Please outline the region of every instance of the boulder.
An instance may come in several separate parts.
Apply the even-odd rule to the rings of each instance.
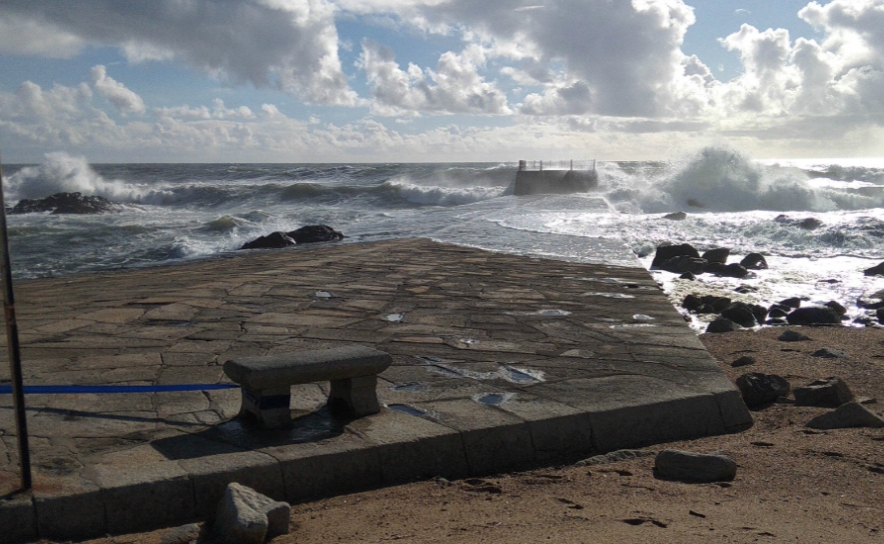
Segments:
[[[876,311],[876,317],[879,323],[880,323],[884,324],[884,308],[878,308]]]
[[[53,214],[95,214],[116,211],[116,205],[102,196],[86,196],[78,192],[69,193],[63,192],[54,194],[46,198],[33,200],[29,199],[22,199],[10,210],[10,214],[19,214],[41,212],[49,212]]]
[[[777,399],[788,395],[791,389],[789,382],[780,376],[776,375],[769,375],[761,373],[748,373],[737,378],[736,385],[740,391],[746,405],[750,408],[760,407],[776,401]]]
[[[302,227],[296,230],[285,233],[294,240],[299,244],[338,241],[344,238],[343,234],[326,225],[312,225]]]
[[[813,419],[805,425],[808,427],[823,430],[834,429],[862,427],[879,428],[884,427],[884,419],[874,413],[864,406],[854,402],[850,402],[842,405],[833,411],[821,415]]]
[[[743,327],[750,328],[756,326],[757,322],[754,314],[750,306],[741,302],[732,302],[721,314],[721,316],[734,322]]]
[[[654,470],[658,478],[685,482],[702,483],[734,480],[737,469],[737,464],[732,458],[721,455],[713,455],[673,450],[665,450],[656,455]]]
[[[847,313],[847,309],[842,305],[836,301],[829,301],[824,305],[834,310],[839,316],[843,318]]]
[[[664,215],[663,218],[665,219],[677,221],[685,220],[688,215],[684,212],[674,212]]]
[[[231,482],[227,487],[219,505],[214,527],[215,534],[224,542],[230,544],[262,544],[266,539],[289,533],[290,507],[288,503],[276,501],[236,482]]]
[[[884,307],[884,290],[882,290],[874,293],[861,295],[857,300],[857,306],[864,309],[875,310]]]
[[[798,223],[799,228],[806,230],[814,230],[822,226],[823,224],[821,220],[814,218],[810,217],[800,220]]]
[[[792,330],[785,330],[778,338],[779,341],[788,342],[807,341],[811,340],[811,338],[802,333]]]
[[[706,268],[706,272],[721,277],[743,278],[747,276],[748,272],[747,268],[740,264],[734,263],[726,265],[719,263],[710,263]]]
[[[750,253],[741,260],[739,264],[747,269],[756,270],[767,269],[768,267],[766,260],[762,254],[758,253]]]
[[[810,355],[815,357],[831,359],[844,358],[849,358],[849,354],[845,351],[831,348],[822,348],[815,351]]]
[[[795,399],[795,404],[801,406],[811,406],[836,408],[854,399],[854,395],[844,381],[837,377],[831,377],[824,379],[815,381],[805,386],[793,388],[793,392]]]
[[[680,244],[676,245],[668,245],[658,246],[653,260],[651,266],[653,268],[659,267],[666,261],[674,257],[685,255],[689,257],[698,258],[700,257],[699,253],[694,247],[689,244]]]
[[[752,365],[756,363],[756,359],[754,357],[746,355],[748,356],[743,356],[731,363],[731,366],[735,368],[739,367]]]
[[[729,255],[730,249],[728,248],[716,248],[707,251],[702,254],[701,258],[704,259],[710,263],[715,263],[726,264],[727,259]]]
[[[718,333],[731,332],[737,330],[738,326],[732,321],[728,319],[724,318],[718,318],[713,321],[707,326],[706,333]]]
[[[773,306],[767,313],[770,318],[784,318],[788,315],[789,311],[778,306]]]
[[[703,306],[704,304],[700,297],[690,294],[685,297],[681,306],[691,312],[695,311]]]
[[[768,315],[768,311],[765,307],[755,304],[749,305],[749,306],[756,320],[759,324],[764,322]]]
[[[753,286],[747,285],[741,285],[734,289],[734,291],[741,294],[746,294],[758,292],[758,288]]]
[[[867,276],[884,275],[884,262],[883,262],[875,266],[864,270],[864,275]]]
[[[712,295],[707,295],[702,297],[701,298],[702,302],[706,305],[713,309],[714,313],[720,313],[724,311],[731,303],[731,299],[726,297],[720,297]]]
[[[788,314],[787,321],[792,325],[834,324],[841,324],[840,316],[832,308],[825,306],[810,306],[799,308]]]
[[[795,309],[800,308],[802,303],[802,299],[798,297],[791,297],[793,298],[788,298],[776,303],[780,306],[791,309]]]
[[[674,273],[680,274],[689,272],[695,274],[700,274],[705,271],[708,263],[704,259],[691,257],[684,255],[680,255],[668,259],[658,266],[660,269]]]
[[[266,249],[279,248],[296,245],[296,241],[289,236],[282,232],[274,232],[268,235],[259,237],[246,243],[240,248],[241,250],[252,249]]]
[[[679,276],[679,279],[688,280],[688,281],[692,281],[696,280],[696,275],[690,272],[685,272]]]

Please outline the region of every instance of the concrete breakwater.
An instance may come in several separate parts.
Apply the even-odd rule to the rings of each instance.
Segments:
[[[217,258],[183,265],[19,282],[17,295],[26,385],[219,383],[226,381],[221,367],[227,359],[357,343],[381,349],[394,359],[377,384],[382,413],[350,421],[337,419],[324,409],[328,384],[309,384],[292,388],[293,425],[282,432],[257,429],[235,418],[240,403],[238,390],[117,395],[29,395],[27,399],[35,484],[33,493],[17,494],[15,434],[9,396],[0,397],[0,520],[6,542],[51,538],[80,538],[154,528],[210,518],[227,482],[238,481],[276,499],[292,502],[434,476],[456,478],[567,462],[616,449],[735,431],[751,426],[751,417],[736,390],[644,269],[541,260],[414,239],[282,250]],[[0,366],[0,380],[8,379],[6,364]]]

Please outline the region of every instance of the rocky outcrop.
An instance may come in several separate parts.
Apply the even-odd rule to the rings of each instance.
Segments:
[[[837,377],[832,377],[815,381],[803,387],[794,387],[793,392],[795,399],[795,404],[799,406],[811,406],[836,408],[854,399],[854,395],[844,381]]]
[[[745,257],[738,263],[747,269],[756,270],[767,269],[768,265],[764,256],[758,253],[750,253]]]
[[[779,397],[783,397],[788,395],[791,389],[789,382],[780,376],[757,373],[749,373],[741,376],[736,380],[736,384],[741,393],[747,407],[752,408],[763,406],[776,401]]]
[[[344,238],[343,234],[326,225],[310,225],[285,233],[299,244],[340,241]]]
[[[117,211],[117,206],[112,202],[100,196],[87,196],[77,192],[70,193],[64,192],[55,194],[45,198],[33,200],[29,199],[22,199],[10,210],[10,214],[19,214],[49,212],[53,214],[96,214]]]
[[[214,527],[215,534],[224,542],[230,544],[261,544],[267,539],[289,533],[290,507],[288,503],[276,501],[238,483],[232,482],[227,487],[219,505]]]
[[[704,483],[733,480],[737,471],[737,464],[732,458],[721,455],[713,455],[673,450],[666,450],[659,453],[655,459],[654,471],[657,477],[663,479],[697,483]]]
[[[264,249],[281,248],[299,244],[340,241],[344,238],[343,234],[326,225],[309,225],[287,233],[277,231],[265,236],[260,237],[246,243],[239,249]]]
[[[240,249],[268,249],[281,248],[296,245],[296,242],[293,238],[282,232],[274,232],[268,235],[259,237],[244,244]]]
[[[751,328],[757,325],[757,322],[752,307],[747,304],[740,302],[733,302],[720,314],[724,318],[729,319],[734,322],[743,327]]]
[[[795,325],[832,324],[841,324],[841,316],[834,310],[827,306],[809,306],[796,309],[792,312],[788,314],[786,318],[789,324]]]
[[[883,262],[875,266],[864,270],[864,275],[867,276],[884,275],[884,262]]]
[[[665,262],[673,257],[686,256],[694,258],[700,258],[699,252],[694,247],[689,244],[679,244],[677,245],[668,245],[658,246],[653,260],[651,266],[653,268],[658,268]]]
[[[879,428],[884,427],[884,419],[872,412],[864,406],[854,402],[850,402],[842,405],[834,411],[818,416],[806,424],[807,427],[824,430],[834,429],[864,427],[875,428]]]
[[[706,260],[710,263],[715,263],[726,264],[730,252],[730,248],[716,248],[707,251],[702,254],[701,258]]]

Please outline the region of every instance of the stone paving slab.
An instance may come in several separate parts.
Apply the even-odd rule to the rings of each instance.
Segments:
[[[337,419],[324,407],[328,383],[293,387],[293,427],[279,431],[261,430],[235,417],[239,409],[239,390],[118,395],[27,395],[27,402],[35,485],[32,494],[18,494],[17,449],[10,395],[0,398],[0,543],[38,538],[74,539],[167,526],[210,517],[226,483],[237,480],[277,499],[294,502],[436,476],[456,478],[572,461],[611,450],[740,430],[752,424],[741,398],[644,268],[571,263],[500,254],[418,239],[249,252],[180,265],[17,282],[15,291],[26,385],[224,383],[223,362],[232,358],[359,343],[391,353],[394,364],[379,377],[378,397],[385,406],[381,413],[354,421]],[[3,344],[0,382],[10,379]]]

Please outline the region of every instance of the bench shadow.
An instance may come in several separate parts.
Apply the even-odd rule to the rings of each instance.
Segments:
[[[316,442],[337,437],[344,433],[345,427],[353,419],[326,405],[316,411],[293,413],[293,422],[284,428],[270,429],[262,428],[253,418],[241,416],[195,433],[189,433],[151,441],[151,446],[169,460],[178,460],[191,459],[224,453],[231,453],[294,444]]]

